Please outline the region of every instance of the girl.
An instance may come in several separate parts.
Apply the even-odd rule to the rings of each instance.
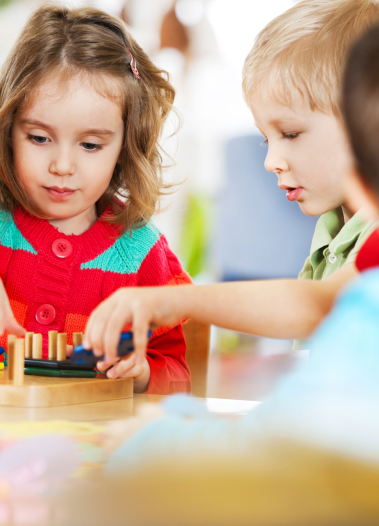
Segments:
[[[160,174],[162,163],[158,142],[165,120],[172,108],[175,93],[162,71],[156,68],[126,30],[121,21],[93,8],[72,9],[48,6],[40,8],[32,15],[2,69],[0,76],[0,200],[0,275],[2,279],[0,294],[0,346],[6,343],[6,331],[21,335],[25,329],[46,335],[49,330],[66,332],[71,345],[73,331],[84,331],[89,315],[98,304],[120,287],[190,283],[190,279],[168,247],[165,239],[150,221],[164,186]],[[180,324],[155,331],[146,357],[138,361],[132,356],[115,364],[107,373],[109,377],[133,377],[135,391],[161,394],[190,390],[190,375],[185,360],[185,340]],[[99,365],[103,371],[115,362],[108,361]],[[45,336],[43,356],[47,353]]]

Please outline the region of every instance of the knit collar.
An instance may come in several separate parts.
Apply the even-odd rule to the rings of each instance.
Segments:
[[[66,235],[50,224],[47,220],[38,218],[26,211],[23,207],[19,206],[13,214],[13,218],[17,227],[21,233],[38,253],[51,252],[51,247],[53,242],[58,239],[66,239],[71,243],[75,251],[80,254],[80,258],[83,263],[92,260],[101,254],[114,244],[116,240],[120,235],[120,230],[118,226],[107,223],[102,220],[111,210],[109,207],[100,218],[86,231],[80,235]]]

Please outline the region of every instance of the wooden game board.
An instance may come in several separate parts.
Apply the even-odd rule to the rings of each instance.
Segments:
[[[66,378],[34,376],[24,376],[23,386],[14,385],[13,381],[8,379],[8,372],[5,370],[0,372],[0,406],[27,407],[50,407],[104,401],[133,398],[133,379],[129,378],[109,379],[102,375],[96,378]]]

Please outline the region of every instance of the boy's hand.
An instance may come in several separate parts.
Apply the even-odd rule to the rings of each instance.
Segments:
[[[19,336],[23,336],[26,331],[16,320],[10,305],[9,300],[4,287],[2,280],[0,278],[0,336],[6,331],[12,334]]]
[[[112,364],[117,358],[117,348],[123,327],[128,323],[132,323],[133,339],[135,352],[125,360],[121,360],[117,370],[124,372],[127,365],[121,363],[131,359],[129,370],[136,366],[146,366],[144,356],[148,341],[148,332],[151,327],[158,327],[162,325],[174,326],[184,317],[182,311],[182,291],[189,288],[189,285],[181,286],[152,287],[148,288],[136,287],[120,288],[96,308],[92,313],[87,324],[83,346],[88,349],[92,348],[95,356],[105,356],[105,362]],[[139,374],[143,374],[140,368],[134,370]]]

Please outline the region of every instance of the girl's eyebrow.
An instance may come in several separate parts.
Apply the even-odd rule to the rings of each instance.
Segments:
[[[93,128],[91,129],[85,129],[80,131],[79,134],[82,135],[97,135],[114,136],[115,134],[116,133],[108,129],[102,128]],[[49,125],[37,120],[33,119],[27,119],[27,118],[21,120],[21,124],[27,124],[40,127],[49,130],[53,129],[53,127],[49,126]]]

